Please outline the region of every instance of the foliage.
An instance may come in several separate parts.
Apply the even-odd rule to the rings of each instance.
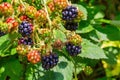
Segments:
[[[32,6],[36,8],[34,10],[32,7],[33,11],[31,15],[31,11],[25,14],[30,18],[26,19],[33,24],[35,28],[33,31],[33,33],[30,37],[32,36],[33,41],[35,42],[34,45],[30,46],[30,47],[22,45],[22,49],[20,51],[24,48],[22,55],[18,53],[18,48],[19,44],[18,40],[22,35],[18,33],[17,29],[13,29],[16,27],[14,26],[10,27],[10,31],[6,30],[6,26],[0,23],[0,30],[2,30],[6,33],[5,35],[0,37],[0,80],[80,80],[119,80],[120,78],[120,68],[119,70],[120,64],[120,25],[119,20],[120,12],[116,12],[112,15],[117,15],[119,16],[114,16],[114,19],[110,20],[108,20],[108,15],[106,17],[106,13],[110,14],[111,10],[105,11],[107,7],[108,6],[104,5],[103,0],[99,0],[98,2],[94,0],[87,0],[89,1],[83,0],[71,0],[74,6],[78,7],[78,8],[82,13],[85,16],[81,16],[79,21],[79,19],[74,21],[79,22],[79,26],[77,30],[75,32],[73,31],[69,31],[64,28],[64,23],[66,22],[61,19],[62,14],[60,8],[61,10],[61,5],[59,8],[57,4],[58,11],[56,8],[55,11],[51,11],[48,5],[47,4],[52,0],[0,0],[0,3],[6,2],[11,3],[15,11],[11,16],[15,18],[18,22],[19,25],[22,21],[21,19],[20,21],[20,16],[22,15],[19,11],[17,12],[18,5],[22,4],[23,6],[27,7]],[[51,48],[53,52],[57,53],[59,57],[59,61],[57,65],[51,69],[50,70],[46,70],[42,68],[42,63],[40,62],[36,64],[30,63],[27,59],[26,54],[29,53],[29,47],[31,51],[32,50],[34,49],[39,51],[40,53],[41,57],[47,55],[45,54],[51,51]],[[69,38],[69,34],[71,38],[74,34],[76,37],[78,33],[80,37],[80,40],[82,36],[82,40],[83,41],[76,45],[82,46],[81,50],[82,52],[76,56],[70,56],[66,50],[65,44],[70,41],[70,42],[74,41]],[[34,16],[34,12],[39,10],[42,10],[46,12],[47,10],[47,15],[39,18]],[[2,15],[2,11],[0,14],[0,20],[7,25],[7,28],[12,25],[11,22],[9,26],[5,21],[8,17]],[[59,48],[53,48],[55,46],[53,43],[58,39],[62,40],[61,41],[62,49],[60,45]],[[47,26],[47,28],[50,28],[50,31],[46,29],[42,31],[43,26]],[[44,47],[44,44],[47,44],[47,48],[45,48],[41,49],[41,46]],[[114,8],[116,3],[110,7]],[[106,3],[108,4],[112,4],[111,1]],[[110,17],[109,19],[111,19],[111,15]],[[5,27],[5,29],[2,28]],[[45,9],[42,8],[44,7]],[[19,26],[18,24],[17,27]],[[46,31],[45,33],[43,32]]]

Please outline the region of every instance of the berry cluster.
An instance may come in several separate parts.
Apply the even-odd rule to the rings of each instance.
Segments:
[[[66,21],[65,24],[66,25],[64,25],[67,30],[74,31],[78,29],[78,23],[80,22],[76,22],[73,20],[77,19],[78,15],[78,9],[74,6],[67,6],[66,8],[62,10],[62,19]]]
[[[29,22],[27,20],[28,17],[24,16],[22,16],[23,21],[22,22],[18,27],[18,31],[22,36],[22,38],[19,38],[18,44],[19,44],[17,48],[18,53],[24,55],[28,54],[27,55],[27,57],[28,61],[34,64],[39,62],[40,60],[40,55],[37,50],[34,50],[30,51],[29,46],[30,48],[33,44],[33,41],[31,37],[31,35],[33,31],[33,25]],[[26,49],[22,49],[25,48],[26,47]]]
[[[57,65],[58,61],[58,55],[54,53],[50,53],[49,55],[43,56],[42,57],[42,67],[46,70],[50,69],[51,68],[52,68]]]
[[[74,6],[70,5],[68,6],[64,9],[62,11],[62,18],[65,22],[65,25],[64,26],[66,30],[73,31],[77,30],[79,25],[79,21],[75,21],[75,19],[76,19],[80,16],[78,15],[79,11],[78,8]],[[72,33],[72,35],[71,33],[69,37],[68,35],[68,41],[66,45],[66,51],[72,56],[77,56],[80,52],[81,54],[81,47],[79,46],[81,42],[82,39],[81,38],[79,35]]]
[[[81,54],[81,46],[77,46],[71,43],[67,43],[66,45],[66,49],[67,51],[71,56],[75,56],[79,54],[80,52]]]
[[[42,65],[42,67],[46,70],[48,70],[52,68],[57,65],[59,59],[58,54],[54,53],[53,50],[58,50],[62,51],[63,46],[66,46],[66,49],[68,53],[72,56],[77,56],[80,52],[81,54],[81,48],[80,44],[82,40],[81,39],[80,35],[75,34],[75,30],[77,30],[79,25],[78,19],[81,19],[82,14],[77,7],[71,5],[68,1],[69,0],[52,0],[45,2],[43,6],[38,5],[30,4],[25,1],[22,4],[22,0],[21,0],[20,5],[18,2],[17,6],[14,0],[12,4],[5,2],[1,3],[0,6],[0,20],[1,18],[0,25],[0,36],[4,36],[3,35],[8,33],[11,34],[16,34],[19,36],[14,36],[15,38],[16,39],[12,41],[16,41],[17,38],[18,44],[16,49],[18,54],[26,59],[31,63],[35,64],[41,61]],[[64,33],[59,36],[63,35],[67,36],[65,38],[67,39],[62,40],[62,38],[58,38],[58,34],[59,32],[63,32]],[[62,24],[65,28],[65,31],[61,30],[61,28]],[[35,0],[32,1],[36,3]],[[35,6],[40,6],[36,8]]]

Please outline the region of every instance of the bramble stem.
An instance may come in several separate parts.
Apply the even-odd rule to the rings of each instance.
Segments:
[[[77,76],[77,72],[76,68],[77,70],[75,62],[71,56],[70,58],[74,65],[74,69],[75,67],[74,72],[75,80],[78,80]]]
[[[52,28],[52,23],[50,18],[49,15],[46,4],[46,0],[43,0],[43,3],[45,4],[43,4],[45,8],[46,14],[47,12],[47,17],[50,29]]]
[[[110,24],[111,20],[101,19],[98,19],[94,21],[97,21],[105,23]]]
[[[22,0],[19,0],[20,3],[26,8],[26,7]]]

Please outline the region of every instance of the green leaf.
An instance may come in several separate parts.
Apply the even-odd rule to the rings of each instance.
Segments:
[[[84,16],[83,20],[87,20],[87,13],[88,15],[87,10],[84,6],[77,4],[73,4],[73,5],[78,7],[80,11],[81,10],[83,12]]]
[[[94,30],[90,32],[89,35],[90,39],[94,40],[96,42],[100,42],[100,41],[97,35],[95,30]]]
[[[9,35],[7,34],[1,37],[0,38],[0,47],[5,41],[9,41]]]
[[[113,41],[120,40],[120,33],[119,29],[113,26],[109,25],[108,25],[104,27],[100,27],[102,26],[95,25],[94,27],[96,30],[96,32],[100,40],[112,40]]]
[[[66,41],[66,37],[64,33],[62,31],[58,30],[54,30],[54,35],[55,39],[59,39],[63,41],[64,43]]]
[[[92,59],[100,59],[107,58],[104,52],[101,48],[96,45],[85,39],[83,39],[82,46],[82,52],[79,56]]]
[[[88,25],[85,27],[84,27],[80,25],[79,28],[81,29],[77,30],[76,29],[76,33],[87,33],[95,29],[91,26],[93,25],[88,24],[90,25]]]
[[[16,54],[16,49],[15,51],[16,44],[14,44],[13,40],[17,38],[18,36],[17,35],[19,34],[14,33],[12,34],[7,34],[4,36],[0,37],[0,56],[3,57]]]
[[[12,48],[14,49],[11,49],[11,55],[13,55],[17,53],[16,48]]]
[[[110,24],[116,27],[120,30],[120,20],[111,20]]]
[[[0,80],[4,80],[7,78],[5,77],[10,77],[10,80],[20,80],[20,79],[22,75],[22,65],[20,63],[17,59],[13,57],[14,58],[6,58],[4,62],[3,63],[3,59],[1,62],[0,69],[0,74],[1,72],[0,76]]]
[[[104,14],[102,12],[98,12],[94,17],[94,19],[97,19],[104,18]]]

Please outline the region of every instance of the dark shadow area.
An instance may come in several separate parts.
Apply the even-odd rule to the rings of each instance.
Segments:
[[[66,62],[62,62],[64,61],[61,62],[58,64],[59,68],[65,69],[63,68],[67,67],[68,63]]]

